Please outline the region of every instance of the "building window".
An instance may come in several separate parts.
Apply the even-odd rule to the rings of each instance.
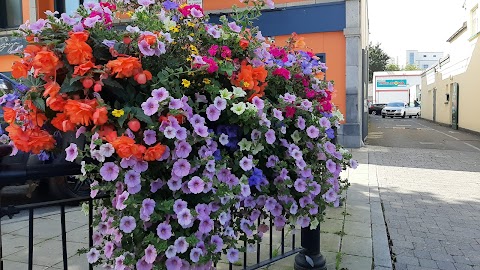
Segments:
[[[472,35],[476,35],[479,31],[478,22],[478,5],[474,7],[471,12],[471,33]]]
[[[83,0],[55,0],[55,10],[59,11],[61,13],[66,13],[69,15],[73,15],[73,14],[78,8],[81,5],[85,2],[94,2],[98,3],[100,1],[98,0],[87,0],[89,1]]]
[[[22,0],[2,0],[0,3],[0,28],[15,28],[22,24],[23,24]]]
[[[414,53],[410,53],[409,56],[409,64],[413,65],[415,61],[415,57]]]
[[[423,64],[423,69],[427,69],[428,67],[428,65],[426,63],[424,66]]]
[[[434,59],[436,56],[437,55],[433,55]]]
[[[428,55],[423,55],[424,58],[428,57],[426,56]]]

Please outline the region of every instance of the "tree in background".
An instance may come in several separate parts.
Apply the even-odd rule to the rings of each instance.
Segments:
[[[419,68],[415,65],[409,64],[405,66],[404,70],[408,71],[412,71],[419,70]]]
[[[399,71],[401,70],[399,66],[395,64],[387,64],[387,66],[385,68],[386,71]]]
[[[369,47],[369,82],[372,82],[373,77],[373,73],[377,71],[383,71],[386,69],[387,63],[390,58],[380,47],[380,43],[375,44],[377,45],[373,45],[370,42]]]

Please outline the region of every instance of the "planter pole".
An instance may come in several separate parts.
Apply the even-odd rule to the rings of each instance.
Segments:
[[[301,245],[304,249],[300,253],[295,256],[294,270],[327,270],[325,257],[320,253],[320,225],[316,229],[312,230],[308,228],[301,228]]]

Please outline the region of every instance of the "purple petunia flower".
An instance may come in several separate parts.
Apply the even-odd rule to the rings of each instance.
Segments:
[[[159,105],[157,100],[151,97],[141,104],[141,106],[143,111],[147,116],[151,116],[157,113],[159,108]]]
[[[130,216],[124,216],[120,221],[120,227],[119,225],[120,230],[126,233],[131,233],[136,227],[136,222],[134,217]]]
[[[174,257],[168,258],[165,263],[167,270],[181,270],[182,265],[183,265],[182,261],[179,257],[175,256]]]
[[[241,168],[245,171],[250,171],[253,167],[253,162],[251,158],[247,157],[243,157],[240,161],[239,164]]]
[[[173,109],[178,110],[183,108],[183,104],[181,100],[180,99],[176,99],[172,98],[170,101],[169,105],[169,109]]]
[[[152,92],[152,96],[156,101],[161,102],[165,100],[169,97],[169,93],[164,87],[160,87],[162,88],[154,89]]]
[[[227,103],[228,102],[224,99],[220,97],[216,97],[213,104],[217,109],[221,111],[225,109],[226,109]]]
[[[222,251],[223,247],[223,240],[220,236],[216,235],[213,235],[211,238],[210,243],[216,247],[214,251],[212,252],[219,253]]]
[[[167,186],[168,186],[170,190],[175,191],[177,191],[181,189],[182,187],[182,182],[181,178],[180,178],[176,176],[172,176],[167,182]]]
[[[265,134],[266,142],[271,145],[272,144],[276,141],[275,131],[271,129],[269,129]]]
[[[179,237],[176,241],[175,239],[174,245],[178,253],[185,253],[187,250],[189,245],[185,237]]]
[[[194,176],[188,183],[188,187],[190,191],[194,194],[198,194],[202,192],[204,190],[205,184],[203,180],[199,177],[198,176]]]
[[[307,187],[307,185],[305,181],[305,180],[298,178],[300,179],[297,179],[294,183],[295,190],[299,192],[305,192]]]
[[[192,219],[193,217],[189,209],[186,208],[177,213],[178,224],[182,226],[182,228],[186,228],[192,223]]]
[[[206,110],[207,118],[211,121],[217,121],[219,119],[221,112],[220,110],[216,108],[212,103]]]
[[[204,15],[202,11],[194,7],[190,10],[190,13],[193,17],[198,18],[202,18]]]
[[[165,9],[166,10],[170,10],[178,8],[178,4],[174,2],[170,1],[166,0],[168,1],[163,2],[163,6]]]
[[[105,181],[111,181],[116,180],[119,174],[120,168],[114,163],[112,162],[108,162],[104,164],[100,170],[100,174]]]
[[[102,18],[98,15],[97,15],[93,17],[90,17],[86,18],[83,22],[83,24],[89,28],[93,28],[94,27],[96,23],[100,22]]]
[[[76,144],[74,143],[70,143],[70,146],[65,149],[66,155],[66,156],[65,160],[72,162],[77,158],[78,154],[78,149]]]
[[[133,187],[141,184],[140,173],[137,172],[133,170],[129,170],[125,175],[125,179],[124,180],[125,184],[129,187]]]
[[[93,248],[91,248],[89,252],[86,254],[88,262],[88,263],[92,264],[96,262],[97,262],[100,257],[100,253],[97,249]]]
[[[181,177],[187,176],[189,174],[191,167],[190,163],[187,160],[183,159],[179,159],[174,163],[172,171],[176,176]]]
[[[358,162],[356,160],[352,159],[350,159],[349,163],[351,168],[354,169],[356,169],[358,166]]]
[[[205,138],[206,137],[208,136],[208,128],[205,126],[195,126],[194,128],[194,132],[201,137]]]
[[[328,142],[325,142],[323,146],[327,153],[331,154],[332,156],[336,151],[336,147],[333,143],[326,141]]]
[[[337,200],[337,194],[334,190],[334,188],[333,190],[332,188],[328,190],[323,196],[326,202],[329,203],[333,202]]]
[[[150,5],[155,3],[155,1],[153,0],[138,0],[138,4],[144,6],[144,7],[148,7]]]
[[[153,265],[145,260],[145,257],[142,257],[141,259],[137,261],[136,265],[136,269],[139,270],[151,270],[153,267]]]
[[[46,27],[48,23],[47,21],[43,19],[40,19],[35,22],[31,24],[30,25],[30,29],[34,34],[38,34],[39,33]]]
[[[156,132],[152,130],[145,130],[143,136],[144,136],[143,141],[144,139],[145,144],[150,145],[151,145],[155,144],[157,140],[156,136]]]
[[[328,172],[335,173],[337,169],[336,163],[330,159],[326,161],[326,165],[328,170],[330,171]]]
[[[214,224],[213,220],[212,220],[208,217],[200,217],[199,230],[201,232],[205,234],[206,234],[213,230]]]
[[[312,139],[318,138],[320,131],[319,133],[319,129],[314,126],[309,126],[306,131],[307,132],[307,136],[311,138]]]
[[[171,238],[172,234],[172,226],[164,222],[158,225],[156,230],[157,234],[158,237],[163,240],[167,240]]]
[[[331,127],[331,123],[329,119],[325,117],[322,117],[319,121],[320,126],[326,128],[326,129],[330,129]]]
[[[228,23],[229,28],[234,32],[239,33],[241,32],[242,28],[242,27],[237,25],[236,22],[232,22]]]
[[[222,30],[218,29],[218,26],[214,25],[216,26],[212,26],[208,27],[207,32],[210,35],[216,39],[220,38],[222,34]]]
[[[252,99],[252,102],[258,110],[262,110],[264,107],[264,101],[260,98],[256,96]]]
[[[229,248],[227,252],[227,258],[230,263],[234,263],[239,260],[239,252],[238,250],[234,248]]]
[[[272,155],[268,157],[266,165],[267,168],[271,168],[275,166],[278,161],[279,163],[279,158],[277,156],[273,155]]]
[[[155,208],[156,202],[152,199],[148,198],[143,200],[142,205],[141,212],[146,213],[144,214],[149,215],[153,214]]]
[[[186,141],[182,141],[178,143],[175,149],[175,153],[178,158],[187,158],[189,155],[192,149],[191,145],[187,142]]]
[[[199,126],[203,126],[205,123],[205,118],[204,118],[201,116],[197,114],[193,115],[189,120],[189,121],[193,127]]]
[[[198,248],[193,248],[190,253],[190,260],[195,263],[199,261],[200,257],[201,255],[202,257],[203,253],[202,249]]]
[[[274,117],[281,121],[285,120],[284,119],[282,112],[282,111],[279,110],[274,108],[273,111]]]

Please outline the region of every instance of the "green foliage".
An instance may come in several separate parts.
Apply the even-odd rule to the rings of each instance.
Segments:
[[[377,71],[384,71],[387,65],[387,62],[390,58],[383,50],[380,46],[382,44],[378,43],[375,45],[370,44],[368,49],[369,57],[369,82],[372,82],[373,77],[373,73]]]
[[[412,71],[419,70],[419,68],[415,65],[409,64],[405,66],[404,70],[408,71]]]
[[[401,70],[399,66],[395,64],[388,64],[385,69],[387,71],[399,71]]]

